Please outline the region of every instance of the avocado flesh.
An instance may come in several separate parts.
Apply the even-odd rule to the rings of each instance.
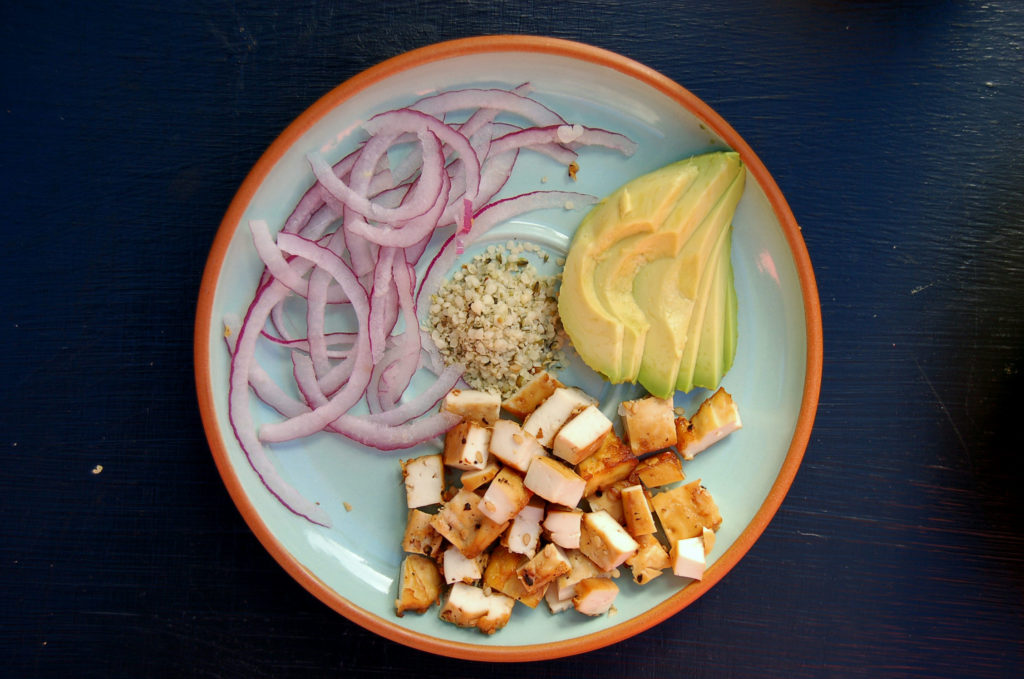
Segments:
[[[713,266],[713,278],[708,295],[707,307],[698,346],[693,375],[693,386],[712,389],[717,386],[725,370],[725,340],[729,282],[731,249],[728,228],[723,235],[723,242],[718,248],[718,253]]]
[[[664,221],[678,197],[698,175],[698,169],[680,161],[638,178],[621,187],[592,209],[581,223],[574,236],[563,271],[559,300],[559,312],[563,326],[583,361],[615,383],[633,379],[632,375],[621,374],[624,325],[618,317],[610,313],[596,295],[595,269],[602,254],[620,240],[655,230],[655,225]]]
[[[740,172],[734,176],[688,241],[668,265],[659,268],[662,278],[655,278],[655,272],[645,272],[637,277],[633,292],[637,303],[643,308],[651,324],[637,374],[639,382],[653,395],[666,398],[675,391],[681,368],[685,350],[700,341],[700,335],[691,334],[690,327],[698,301],[702,301],[701,284],[717,267],[720,258],[716,255],[723,236],[728,240],[732,216],[745,187],[745,172]],[[705,289],[710,289],[711,282],[704,282]],[[725,309],[716,307],[719,314]]]
[[[707,344],[701,356],[702,375],[727,370],[735,350],[735,293],[729,256],[715,246],[729,238],[732,215],[743,191],[745,171],[735,152],[715,152],[686,159],[629,182],[595,207],[584,219],[575,235],[563,272],[559,306],[563,326],[583,361],[613,382],[639,382],[653,394],[668,398],[676,388],[692,389],[699,345]],[[718,357],[709,361],[707,354],[716,345]],[[708,296],[714,292],[715,300],[709,307]],[[729,268],[718,271],[723,260]],[[712,339],[715,331],[726,335]],[[705,332],[705,318],[712,320]]]
[[[634,291],[634,279],[650,262],[663,257],[673,257],[685,247],[697,252],[709,249],[715,240],[715,225],[708,225],[706,218],[743,169],[736,152],[714,152],[693,157],[672,165],[680,171],[697,172],[697,176],[673,202],[664,202],[671,208],[652,232],[635,233],[616,242],[604,252],[598,254],[599,262],[595,270],[595,284],[598,299],[603,303],[606,311],[623,323],[623,331],[620,369],[615,373],[630,381],[637,379],[644,358],[646,337],[650,327],[648,316],[638,303]],[[643,188],[657,190],[656,186],[647,183]],[[639,191],[633,190],[630,195],[639,195]]]

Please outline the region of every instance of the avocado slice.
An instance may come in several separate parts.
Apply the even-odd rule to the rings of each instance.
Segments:
[[[719,252],[713,266],[714,273],[699,341],[693,375],[693,386],[711,389],[717,387],[725,370],[725,342],[731,269],[730,264],[731,245],[729,236],[731,229],[727,227],[723,236],[723,241],[718,247]]]
[[[663,266],[658,259],[637,275],[633,290],[636,302],[646,313],[650,325],[638,373],[638,381],[653,395],[666,399],[675,391],[680,367],[687,344],[697,342],[700,338],[689,336],[689,329],[696,302],[701,296],[701,282],[718,263],[715,253],[724,232],[729,232],[731,219],[745,186],[745,175],[742,171],[734,177],[692,236],[676,256]],[[725,309],[718,309],[717,313],[722,314]]]
[[[614,383],[632,380],[634,376],[621,373],[624,325],[598,298],[595,283],[595,270],[603,255],[618,242],[640,234],[653,232],[670,212],[676,200],[698,176],[697,168],[680,161],[631,181],[603,200],[587,214],[576,231],[564,266],[559,296],[559,312],[563,326],[584,362]]]
[[[637,302],[634,292],[634,280],[637,274],[654,260],[679,253],[684,246],[698,251],[711,245],[717,235],[712,231],[717,225],[707,225],[705,219],[743,168],[736,152],[715,152],[692,157],[673,165],[678,171],[698,172],[674,202],[665,202],[671,208],[652,232],[638,232],[620,240],[603,252],[597,253],[598,261],[594,272],[597,297],[611,315],[622,322],[623,328],[620,373],[630,381],[636,380],[643,359],[646,337],[650,327],[648,316]],[[641,188],[650,189],[651,185],[647,184]],[[626,189],[634,187],[631,182]]]

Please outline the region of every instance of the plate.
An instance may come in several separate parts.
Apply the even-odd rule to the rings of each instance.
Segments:
[[[377,634],[432,653],[475,660],[521,661],[558,657],[584,652],[622,640],[675,615],[720,580],[756,541],[779,506],[797,471],[812,428],[820,383],[822,352],[820,313],[812,268],[796,222],[775,182],[752,150],[722,118],[687,90],[649,68],[614,53],[564,40],[524,36],[489,36],[436,44],[395,57],[343,83],[309,108],[269,147],[240,187],[216,235],[202,281],[195,334],[195,371],[203,422],[217,467],[234,502],[263,545],[296,580],[334,610]],[[513,86],[529,82],[534,96],[572,122],[623,132],[639,144],[633,157],[584,152],[576,182],[548,157],[522,155],[504,195],[542,188],[574,190],[604,196],[629,179],[694,153],[721,148],[738,150],[749,171],[747,185],[734,220],[733,257],[739,306],[739,342],[735,364],[722,383],[740,406],[745,428],[683,466],[689,479],[700,479],[714,496],[724,519],[703,580],[693,582],[667,574],[640,588],[625,573],[613,613],[591,619],[571,611],[555,616],[543,604],[532,610],[518,604],[507,627],[490,636],[441,622],[436,613],[394,615],[405,508],[398,460],[441,447],[436,443],[388,455],[327,434],[271,448],[272,460],[282,475],[306,497],[317,501],[332,519],[331,528],[318,527],[288,511],[263,486],[234,439],[227,412],[229,360],[223,337],[223,317],[245,312],[262,268],[247,228],[250,219],[266,219],[276,230],[313,180],[305,154],[316,149],[335,160],[356,145],[362,120],[440,90],[462,87]],[[491,240],[524,239],[556,253],[564,250],[584,210],[549,210],[529,214],[498,227]],[[612,413],[618,401],[640,393],[635,387],[607,386],[578,362],[570,361],[562,379],[591,390]],[[675,399],[690,411],[708,392],[699,389]]]

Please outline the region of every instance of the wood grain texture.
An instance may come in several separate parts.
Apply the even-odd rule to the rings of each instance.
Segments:
[[[1019,396],[1024,382],[1024,8],[1016,2],[851,3],[835,1],[556,2],[400,1],[382,3],[260,2],[161,3],[143,1],[4,6],[0,28],[3,227],[2,419],[4,462],[0,476],[0,655],[10,676],[182,677],[405,676],[667,677],[1009,677],[1024,674],[1024,560]],[[409,49],[449,38],[506,32],[546,34],[610,48],[666,73],[709,103],[745,137],[776,178],[800,222],[818,278],[825,331],[825,371],[817,421],[801,472],[775,520],[741,564],[695,605],[642,635],[577,658],[506,668],[435,658],[374,636],[330,611],[292,581],[255,541],[231,503],[210,459],[195,405],[190,358],[194,306],[205,255],[232,194],[263,150],[292,119],[330,88],[375,63]]]

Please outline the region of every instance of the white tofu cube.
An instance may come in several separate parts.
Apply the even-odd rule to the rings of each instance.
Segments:
[[[463,627],[477,627],[482,633],[491,634],[505,626],[509,619],[515,600],[498,592],[485,593],[482,588],[460,582],[452,585],[447,598],[440,612],[441,619]]]
[[[559,576],[568,573],[571,569],[571,565],[564,551],[556,545],[549,543],[539,552],[516,570],[517,576],[527,593],[537,592]]]
[[[515,471],[508,467],[503,467],[491,482],[484,494],[479,506],[481,513],[496,523],[503,523],[511,520],[526,506],[532,496],[532,492],[526,489],[523,483],[523,478]]]
[[[544,519],[543,526],[552,542],[566,549],[578,549],[580,541],[582,512],[577,510],[551,508]]]
[[[670,552],[670,559],[673,572],[678,576],[701,580],[705,569],[706,563],[703,537],[680,539],[675,542]]]
[[[571,599],[575,592],[575,585],[584,579],[596,577],[617,577],[619,574],[618,570],[604,571],[597,566],[592,560],[577,549],[570,549],[565,552],[571,566],[570,572],[558,577],[551,587],[557,591],[557,598],[561,600]]]
[[[450,546],[444,551],[442,568],[446,584],[461,582],[472,584],[482,578],[481,558],[477,557],[472,559],[466,558],[455,546]]]
[[[607,511],[588,512],[583,516],[580,545],[580,550],[603,570],[610,570],[617,567],[638,551],[639,545]]]
[[[440,503],[444,485],[444,475],[441,454],[431,454],[400,462],[402,470],[407,499],[407,506],[411,509]]]
[[[454,389],[445,396],[440,409],[452,412],[461,416],[466,420],[489,426],[498,421],[500,415],[501,397],[497,392],[490,392],[478,390],[468,390]]]
[[[502,403],[502,408],[516,417],[522,419],[535,410],[537,406],[549,397],[555,389],[564,386],[561,382],[545,371],[541,371],[525,384],[514,394]]]
[[[501,465],[495,456],[489,456],[485,466],[481,469],[472,469],[463,471],[460,475],[460,483],[463,488],[473,491],[491,481],[501,469]]]
[[[550,448],[559,430],[576,412],[590,405],[596,404],[596,400],[578,389],[572,388],[557,388],[550,396],[527,417],[523,424],[523,429],[535,437],[545,448]]]
[[[638,484],[622,489],[621,494],[622,506],[628,532],[635,537],[652,534],[657,530],[652,511],[644,490],[642,486]]]
[[[533,498],[530,503],[519,512],[513,520],[507,534],[507,547],[510,552],[526,555],[531,558],[536,554],[541,531],[541,522],[544,518],[544,502],[538,498]]]
[[[527,488],[549,502],[575,508],[581,499],[586,482],[574,472],[563,464],[549,457],[535,458],[527,473],[524,482]]]
[[[561,600],[558,596],[558,588],[552,585],[547,588],[545,592],[545,600],[552,614],[560,613],[573,607],[572,596]]]
[[[596,452],[601,446],[607,433],[612,430],[613,424],[596,405],[586,407],[560,428],[554,439],[552,450],[553,454],[574,465]]]
[[[498,420],[493,427],[489,444],[489,449],[493,456],[505,464],[523,473],[527,472],[533,459],[546,456],[547,452],[533,436],[525,431],[516,423],[510,420]]]
[[[486,468],[491,430],[473,422],[462,422],[447,432],[444,445],[443,458],[444,464],[457,469],[468,470],[476,469],[481,470]]]

